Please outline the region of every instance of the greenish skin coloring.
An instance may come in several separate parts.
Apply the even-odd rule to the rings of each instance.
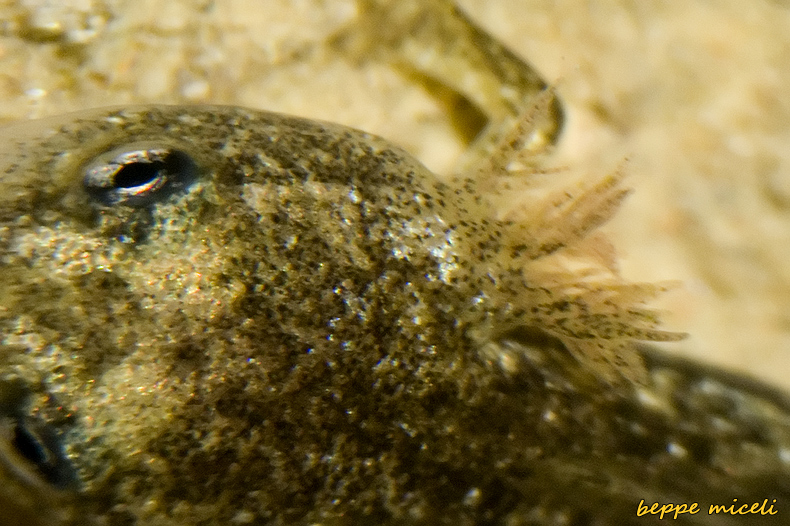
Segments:
[[[557,140],[563,116],[559,100],[530,67],[465,19],[450,3],[368,3],[371,17],[387,17],[399,31],[381,36],[387,49],[452,87],[460,67],[429,66],[409,54],[417,45],[447,47],[445,64],[478,54],[465,63],[481,86],[511,87],[509,99],[469,95],[492,120],[457,176],[444,182],[403,150],[377,137],[339,125],[254,110],[219,106],[151,106],[92,110],[0,129],[0,503],[4,524],[53,525],[321,524],[326,525],[567,525],[652,524],[657,515],[637,516],[638,503],[700,503],[703,513],[679,515],[680,524],[738,524],[752,517],[706,514],[708,504],[772,501],[779,514],[760,517],[780,523],[789,491],[790,405],[785,395],[743,378],[666,356],[637,342],[678,340],[680,335],[664,331],[645,303],[663,287],[624,283],[606,272],[577,273],[561,268],[561,259],[578,255],[627,193],[618,173],[535,204],[536,213],[513,220],[497,216],[494,183],[513,180],[507,166]]]

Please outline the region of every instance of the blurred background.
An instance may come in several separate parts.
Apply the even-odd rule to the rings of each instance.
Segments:
[[[628,184],[636,189],[617,218],[605,227],[620,253],[622,274],[634,281],[679,280],[680,285],[658,301],[668,328],[690,332],[690,339],[664,349],[751,374],[790,390],[790,4],[775,0],[689,0],[682,2],[618,0],[458,0],[465,13],[539,70],[556,87],[567,108],[566,130],[549,164],[592,179],[613,170],[627,157]],[[466,141],[448,114],[448,105],[377,55],[350,53],[344,43],[362,25],[355,0],[168,0],[0,0],[0,123],[107,105],[143,103],[208,103],[241,105],[339,122],[379,134],[407,148],[436,172],[449,174]]]

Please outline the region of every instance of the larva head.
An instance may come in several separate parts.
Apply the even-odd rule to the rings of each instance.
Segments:
[[[596,364],[599,377],[612,382],[635,371],[625,346],[629,338],[654,337],[649,316],[618,305],[612,298],[635,293],[624,287],[588,286],[529,270],[526,260],[543,257],[539,244],[562,236],[537,235],[545,226],[496,220],[472,179],[445,185],[406,153],[380,139],[339,126],[235,108],[148,107],[129,110],[97,110],[5,130],[0,199],[1,386],[20,386],[26,395],[0,411],[4,424],[1,477],[21,481],[22,472],[57,494],[59,515],[99,521],[175,524],[242,519],[294,522],[375,514],[390,518],[420,508],[428,519],[470,490],[464,478],[455,483],[439,475],[449,469],[483,478],[489,464],[542,441],[542,433],[572,436],[585,427],[571,417],[555,430],[535,420],[545,407],[559,402],[543,376],[559,374],[579,397],[596,397],[604,384],[583,369],[583,359]],[[518,430],[519,441],[506,444],[472,424],[481,421]],[[541,356],[507,349],[499,340],[515,332]]]

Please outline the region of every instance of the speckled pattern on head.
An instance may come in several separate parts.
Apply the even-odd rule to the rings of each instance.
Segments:
[[[408,154],[378,138],[337,125],[238,108],[157,106],[119,110],[96,110],[8,128],[0,182],[0,336],[0,502],[18,523],[144,525],[225,524],[562,524],[590,517],[619,517],[636,505],[610,486],[645,479],[645,499],[671,495],[666,482],[680,472],[718,496],[731,486],[718,472],[708,473],[710,457],[665,455],[671,439],[713,456],[707,448],[741,446],[704,428],[699,437],[678,422],[698,415],[675,407],[670,390],[657,394],[656,368],[645,373],[631,340],[675,338],[657,329],[654,315],[638,305],[659,288],[585,279],[541,267],[608,217],[624,194],[616,176],[537,207],[549,223],[501,221],[472,178],[443,183]],[[108,152],[145,150],[177,151],[193,160],[198,172],[189,185],[138,206],[108,205],[91,198],[84,185],[84,173]]]

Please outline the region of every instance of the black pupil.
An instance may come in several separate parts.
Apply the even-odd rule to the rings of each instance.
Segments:
[[[35,436],[22,426],[15,426],[13,444],[17,451],[24,457],[31,462],[37,465],[47,464],[50,459],[46,449],[38,440]]]
[[[124,165],[119,172],[115,175],[114,182],[116,188],[132,188],[146,184],[156,177],[157,177],[161,170],[166,169],[166,163],[162,161],[155,161],[153,162],[137,162]]]
[[[138,150],[130,149],[109,162],[97,164],[86,169],[84,182],[85,188],[90,196],[109,205],[147,206],[187,188],[195,179],[198,174],[198,167],[189,155],[180,151],[158,148],[150,150]]]

